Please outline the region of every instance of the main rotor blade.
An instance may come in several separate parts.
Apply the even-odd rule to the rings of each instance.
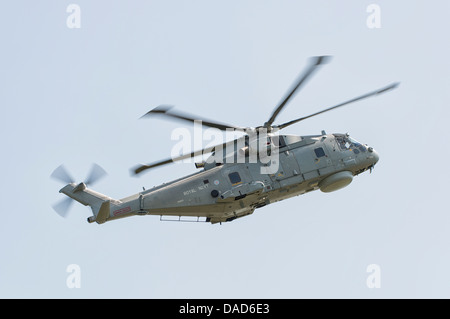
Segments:
[[[88,185],[92,186],[92,185],[102,178],[107,175],[106,171],[96,163],[93,163],[89,174],[85,181],[85,184]]]
[[[138,166],[132,169],[132,173],[136,175],[144,171],[145,170],[149,169],[168,164],[174,162],[186,159],[191,157],[195,157],[203,154],[207,154],[212,152],[216,150],[216,148],[221,147],[222,150],[224,150],[230,145],[235,143],[238,139],[236,139],[225,143],[212,146],[205,148],[201,150],[194,151],[188,154],[186,154],[173,158],[171,158],[156,162],[150,164],[146,164]]]
[[[150,116],[155,115],[160,115],[186,121],[193,123],[195,121],[201,121],[201,124],[205,126],[220,129],[220,130],[233,129],[241,131],[245,131],[245,129],[243,128],[231,125],[220,123],[202,118],[197,116],[179,112],[169,111],[174,106],[166,105],[161,105],[143,115],[141,118]]]
[[[301,86],[301,85],[307,81],[307,80],[321,64],[327,63],[330,59],[330,56],[319,56],[310,58],[310,65],[296,81],[290,91],[289,90],[285,97],[275,109],[272,114],[268,121],[266,122],[265,126],[271,126],[275,120],[277,116],[285,106],[288,102],[290,98],[292,98]]]
[[[50,176],[54,179],[61,181],[64,183],[68,184],[74,182],[73,178],[72,178],[63,164],[62,164],[56,168]]]
[[[295,120],[293,120],[277,126],[280,130],[286,127],[317,115],[324,113],[351,103],[365,99],[386,92],[395,88],[398,87],[399,83],[400,82],[396,82],[389,85],[385,87],[372,92],[368,93],[347,101],[334,106],[312,114]]]

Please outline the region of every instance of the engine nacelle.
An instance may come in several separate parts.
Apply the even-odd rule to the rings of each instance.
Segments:
[[[353,176],[352,172],[348,171],[343,171],[331,175],[327,177],[319,183],[319,187],[322,192],[332,192],[343,188],[349,185],[352,181],[353,180]]]

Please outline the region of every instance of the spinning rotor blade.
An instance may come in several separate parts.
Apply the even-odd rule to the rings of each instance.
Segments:
[[[93,163],[89,174],[84,184],[91,185],[107,175],[106,171],[97,164]],[[54,179],[61,181],[66,184],[74,183],[74,179],[70,175],[65,168],[64,165],[60,165],[60,166],[56,168],[50,176]],[[53,205],[52,206],[55,211],[62,217],[66,217],[67,214],[72,204],[73,200],[72,198],[68,197]]]
[[[288,102],[294,95],[301,86],[317,69],[320,65],[326,63],[330,60],[330,56],[320,56],[316,57],[312,57],[310,60],[310,64],[308,68],[304,72],[297,80],[292,88],[285,97],[275,109],[272,114],[268,121],[266,122],[265,126],[271,126],[275,120],[277,116],[285,106]]]
[[[286,127],[312,117],[332,110],[343,106],[348,104],[368,98],[386,92],[395,88],[400,84],[396,82],[378,90],[371,92],[355,98],[339,104],[334,106],[312,114],[307,116],[296,119],[277,126],[280,130]]]
[[[55,169],[51,175],[52,178],[63,182],[64,183],[68,184],[74,182],[74,180],[70,175],[64,165],[60,165]]]
[[[95,183],[102,178],[107,175],[106,171],[96,163],[93,163],[91,169],[91,170],[85,182],[86,185],[91,185]]]
[[[68,197],[64,199],[56,204],[55,204],[52,206],[53,208],[60,216],[65,218],[73,202],[73,199]]]
[[[155,115],[160,115],[186,121],[193,123],[196,121],[202,121],[201,124],[208,127],[216,128],[221,130],[232,129],[243,131],[245,131],[245,128],[238,127],[231,125],[219,123],[209,120],[204,119],[197,116],[179,112],[169,111],[174,106],[165,105],[161,105],[143,115],[141,118],[150,116]]]
[[[170,158],[165,160],[160,161],[149,164],[142,165],[135,167],[137,168],[132,169],[132,173],[136,175],[144,171],[145,170],[164,165],[192,157],[195,157],[203,154],[207,154],[213,152],[216,148],[221,147],[223,151],[224,150],[230,145],[234,144],[237,140],[237,139],[231,141],[202,149],[203,150],[194,151],[188,154],[185,154],[174,158]]]

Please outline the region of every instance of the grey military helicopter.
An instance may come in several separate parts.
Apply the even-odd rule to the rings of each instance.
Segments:
[[[95,222],[99,224],[129,216],[156,215],[162,220],[191,221],[204,221],[212,224],[226,222],[252,214],[257,209],[272,203],[320,189],[324,193],[338,190],[350,184],[355,176],[366,171],[371,171],[379,159],[379,155],[372,147],[358,142],[347,134],[338,133],[328,134],[324,131],[318,135],[299,136],[295,135],[279,135],[280,130],[309,118],[388,91],[397,87],[399,83],[395,83],[309,115],[278,125],[274,124],[276,118],[295,94],[321,65],[326,64],[331,57],[320,56],[309,59],[309,64],[274,110],[268,120],[262,125],[255,128],[229,125],[174,111],[170,107],[160,106],[148,112],[143,117],[157,116],[190,122],[199,121],[204,126],[221,130],[236,130],[242,132],[243,136],[227,142],[190,153],[145,165],[140,165],[132,169],[132,175],[138,175],[147,170],[181,160],[207,154],[211,154],[206,160],[194,164],[201,170],[189,175],[118,200],[99,193],[87,187],[103,176],[104,172],[98,165],[94,165],[90,175],[85,182],[75,183],[62,165],[53,172],[52,177],[68,183],[59,192],[84,205],[91,207],[93,215],[87,219],[89,223]],[[66,209],[66,204],[62,203],[53,207],[60,213]]]

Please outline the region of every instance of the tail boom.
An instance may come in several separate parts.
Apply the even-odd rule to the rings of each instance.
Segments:
[[[64,194],[73,199],[86,206],[90,206],[94,215],[88,218],[88,222],[92,223],[94,221],[100,224],[105,222],[109,219],[111,215],[111,211],[114,211],[118,209],[122,203],[122,202],[114,199],[103,194],[97,192],[91,189],[87,188],[86,184],[82,183],[79,184],[71,183],[63,187],[59,192]]]

